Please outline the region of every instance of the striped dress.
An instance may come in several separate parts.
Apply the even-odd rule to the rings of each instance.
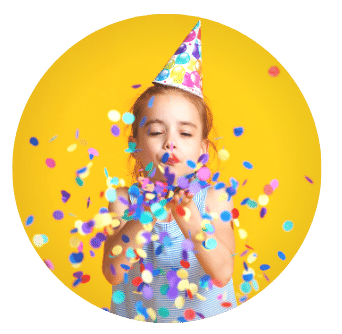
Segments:
[[[132,268],[128,273],[128,281],[112,286],[113,293],[119,290],[125,294],[125,299],[121,304],[114,303],[112,299],[110,312],[127,318],[134,319],[144,309],[152,308],[156,314],[156,322],[166,323],[187,321],[184,317],[184,311],[190,309],[197,313],[193,320],[198,320],[217,315],[233,308],[237,306],[232,278],[225,287],[220,288],[210,284],[208,287],[202,288],[199,283],[200,279],[206,275],[196,257],[193,251],[189,252],[187,261],[191,264],[187,270],[189,283],[195,283],[198,287],[198,293],[207,299],[205,301],[198,299],[194,294],[192,299],[186,296],[186,291],[180,291],[179,294],[186,298],[183,308],[179,309],[174,305],[175,299],[170,299],[166,293],[168,281],[167,273],[171,270],[176,271],[181,268],[180,262],[182,259],[182,242],[185,238],[176,221],[174,220],[170,222],[161,222],[157,221],[151,233],[160,235],[161,232],[167,232],[171,240],[171,244],[164,247],[161,255],[155,255],[156,248],[161,245],[160,241],[152,241],[143,247],[148,256],[144,260],[144,264],[151,263],[154,269],[160,268],[164,270],[165,274],[160,274],[153,277],[153,281],[149,284],[153,291],[153,297],[148,300],[140,293],[136,293],[137,289],[132,283],[132,279],[141,275],[139,262],[136,262]],[[195,195],[193,199],[201,214],[205,214],[205,206],[207,191],[207,187]],[[142,312],[145,317],[145,321],[152,322],[150,317],[147,318],[147,313]],[[221,306],[222,301],[226,301],[226,306]],[[231,303],[231,307],[226,307],[227,303]]]

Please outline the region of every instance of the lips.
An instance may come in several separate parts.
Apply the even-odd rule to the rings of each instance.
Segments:
[[[173,154],[172,153],[166,163],[168,165],[174,165],[180,162],[180,160]]]

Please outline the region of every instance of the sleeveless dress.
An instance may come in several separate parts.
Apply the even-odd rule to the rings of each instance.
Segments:
[[[136,293],[137,287],[132,284],[133,278],[141,276],[139,262],[136,262],[133,267],[128,273],[128,280],[124,281],[117,285],[112,285],[112,292],[120,291],[124,293],[125,299],[121,304],[114,303],[112,298],[110,312],[123,317],[133,319],[139,314],[144,314],[146,322],[153,322],[146,312],[146,309],[151,308],[155,311],[156,316],[155,322],[159,323],[183,322],[187,321],[184,317],[184,311],[190,309],[196,313],[194,320],[198,320],[220,314],[237,306],[232,278],[225,287],[220,288],[210,284],[203,288],[199,283],[201,278],[209,277],[203,270],[193,251],[188,252],[188,261],[191,266],[187,269],[189,283],[195,283],[198,287],[198,293],[207,299],[205,301],[198,299],[194,294],[192,299],[187,297],[185,290],[178,293],[186,299],[183,307],[179,310],[174,304],[176,299],[170,299],[165,290],[166,286],[169,282],[170,275],[167,275],[170,270],[176,271],[182,267],[179,261],[183,260],[181,243],[185,238],[176,221],[175,220],[166,223],[157,221],[151,233],[160,235],[161,232],[168,232],[171,241],[170,245],[164,247],[161,254],[155,255],[156,250],[161,244],[160,240],[152,241],[143,247],[148,256],[144,260],[144,264],[148,263],[153,265],[153,269],[161,268],[165,273],[160,274],[153,277],[153,281],[149,284],[153,291],[153,297],[150,299],[145,299],[141,293]],[[200,213],[204,216],[205,210],[205,204],[207,192],[207,187],[196,194],[193,199]],[[226,302],[225,307],[220,305],[223,301]]]

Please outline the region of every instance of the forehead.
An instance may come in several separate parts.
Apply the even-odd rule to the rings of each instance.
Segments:
[[[164,94],[158,94],[154,96],[152,107],[150,102],[152,98],[148,98],[144,107],[143,112],[143,116],[147,116],[147,120],[153,118],[157,118],[169,124],[179,122],[190,122],[195,124],[200,129],[202,125],[201,117],[200,113],[195,104],[191,102],[188,98],[184,97],[181,93],[173,92],[169,92]]]

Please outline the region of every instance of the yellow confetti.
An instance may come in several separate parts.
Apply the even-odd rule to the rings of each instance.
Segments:
[[[112,219],[111,223],[109,224],[114,228],[115,228],[119,226],[120,226],[120,220],[118,219]]]
[[[146,193],[145,196],[146,199],[151,200],[155,198],[155,194],[151,193]]]
[[[189,285],[189,283],[188,279],[184,279],[182,280],[178,283],[177,287],[179,291],[186,291],[184,290],[188,289]]]
[[[33,242],[35,246],[40,248],[41,247],[46,243],[44,240],[43,235],[39,234],[37,234],[33,236]]]
[[[214,212],[211,212],[210,214],[214,220],[218,219],[219,217],[218,213]]]
[[[201,232],[200,232],[195,235],[195,239],[199,241],[203,241],[205,240],[205,236],[202,230]]]
[[[218,158],[223,161],[224,161],[228,160],[229,156],[229,152],[225,149],[224,148],[220,150],[219,150],[218,154]]]
[[[222,192],[219,196],[218,201],[220,202],[229,200],[228,199],[228,195],[225,191],[224,193]]]
[[[185,300],[183,296],[178,296],[175,300],[175,304],[174,302],[175,307],[177,307],[179,309],[183,308],[184,304],[185,304]]]
[[[121,115],[118,111],[114,110],[110,110],[108,113],[108,117],[110,121],[114,122],[118,122],[120,120],[121,116]]]
[[[139,257],[144,258],[148,257],[147,256],[147,253],[142,249],[141,248],[137,248],[136,251],[139,256]]]
[[[153,278],[152,273],[148,270],[143,270],[142,274],[141,272],[141,277],[144,282],[148,284],[150,284],[152,282]]]
[[[153,227],[152,223],[147,224],[143,225],[144,229],[149,232],[151,232],[153,228]]]
[[[159,235],[155,234],[154,233],[151,237],[151,241],[155,241],[159,240]]]
[[[160,165],[158,163],[158,168],[161,172],[163,175],[165,172],[164,168]]]
[[[153,308],[147,308],[146,313],[147,311],[147,313],[153,322],[156,318],[156,313]]]
[[[112,177],[108,177],[106,181],[106,184],[108,188],[113,188],[114,185],[111,183]]]
[[[73,263],[75,264],[71,264],[71,265],[74,269],[78,269],[82,264],[83,263]]]
[[[89,169],[93,166],[93,162],[91,160],[87,165],[88,170]]]
[[[259,196],[258,201],[260,205],[265,206],[269,203],[269,197],[265,194],[263,194]]]
[[[82,235],[87,235],[83,232],[81,226],[82,228],[83,221],[81,220],[76,220],[75,222],[75,226],[78,230],[78,232]]]
[[[82,180],[86,178],[88,175],[89,177],[90,171],[88,169],[83,173],[79,174],[79,176]]]
[[[120,179],[119,181],[119,185],[120,187],[124,187],[125,185],[125,180],[124,179]]]
[[[70,238],[69,243],[70,247],[75,248],[77,248],[78,247],[80,243],[80,239],[75,236],[74,236]]]
[[[196,297],[200,300],[204,301],[207,299],[205,297],[198,293],[196,293]]]
[[[247,258],[247,263],[250,264],[256,261],[257,257],[257,254],[255,253],[251,253],[253,254],[249,254]]]
[[[185,207],[184,206],[185,216],[184,214],[184,219],[187,221],[189,221],[190,215],[191,217],[191,212],[189,208]]]
[[[74,144],[70,145],[67,149],[68,152],[72,152],[73,151],[77,148],[77,144]]]
[[[198,291],[198,286],[196,284],[192,283],[190,283],[189,286],[189,290],[190,290],[192,294],[196,294]]]
[[[119,255],[122,251],[122,246],[120,245],[115,245],[112,249],[112,254],[115,256]]]
[[[178,270],[176,274],[177,274],[178,277],[182,279],[186,279],[188,278],[188,274],[187,270],[186,270],[182,268]]]
[[[235,225],[238,227],[240,226],[239,221],[238,219],[233,219]]]
[[[103,213],[101,214],[99,213],[95,215],[93,219],[95,222],[95,228],[98,229],[103,229],[104,227],[112,224],[112,218],[110,213]]]
[[[134,319],[134,320],[138,321],[145,322],[145,319],[143,315],[139,314],[135,316]]]
[[[245,230],[240,228],[238,231],[239,236],[242,240],[243,239],[247,238],[248,235],[246,231]]]

